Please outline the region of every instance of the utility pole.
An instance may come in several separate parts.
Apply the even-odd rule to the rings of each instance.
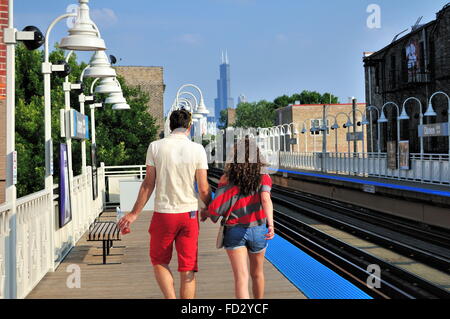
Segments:
[[[353,120],[353,124],[354,146],[354,153],[357,153],[358,151],[358,142],[356,139],[355,140],[357,127],[356,118],[357,99],[353,98],[352,101],[352,108]]]

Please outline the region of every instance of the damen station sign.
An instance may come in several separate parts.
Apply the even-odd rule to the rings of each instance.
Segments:
[[[419,137],[434,137],[449,136],[449,130],[448,123],[435,123],[437,124],[433,124],[423,125],[419,126]]]

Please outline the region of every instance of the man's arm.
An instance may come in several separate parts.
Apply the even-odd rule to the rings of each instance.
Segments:
[[[156,168],[152,166],[147,166],[146,173],[146,177],[143,182],[140,189],[137,200],[132,211],[127,215],[120,220],[119,225],[121,229],[127,228],[134,222],[135,222],[139,215],[142,211],[150,198],[153,192],[155,187],[156,177]]]
[[[206,207],[210,204],[211,200],[211,192],[207,176],[207,170],[200,169],[196,171],[196,179],[197,181],[199,194],[200,198],[206,206]]]
[[[200,169],[196,170],[196,177],[198,188],[199,196],[201,200],[205,205],[206,206],[201,213],[202,213],[202,221],[206,220],[207,219],[203,216],[205,212],[211,201],[211,192],[207,176],[207,170],[203,169]]]

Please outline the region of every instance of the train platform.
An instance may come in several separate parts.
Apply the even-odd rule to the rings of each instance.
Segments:
[[[273,173],[274,182],[280,186],[289,187],[313,194],[359,206],[431,225],[450,229],[449,209],[450,205],[450,186],[446,185],[425,184],[411,181],[371,177],[351,176],[294,169],[280,168]]]
[[[113,248],[112,254],[121,256],[111,256],[107,258],[107,263],[122,263],[115,265],[89,265],[101,262],[102,257],[93,255],[101,254],[98,244],[86,241],[87,235],[86,233],[54,273],[47,274],[31,293],[26,298],[33,299],[161,299],[162,295],[154,278],[148,254],[149,250],[149,240],[148,229],[152,214],[151,212],[143,212],[138,221],[133,225],[131,234],[122,237],[122,241],[115,244],[126,248]],[[208,222],[201,224],[201,233],[199,241],[199,263],[200,271],[197,276],[197,299],[234,299],[234,283],[232,271],[225,251],[215,249],[218,226]],[[305,295],[268,261],[265,266],[266,282],[266,299],[306,299]],[[69,289],[66,283],[70,275],[67,271],[73,271],[73,265],[79,266],[81,278],[81,288]],[[179,277],[176,271],[177,262],[175,252],[171,265],[175,281],[175,286],[179,287]],[[115,213],[104,213],[102,218],[115,220]]]
[[[123,248],[112,248],[112,254],[107,261],[111,265],[94,265],[101,262],[101,250],[96,243],[88,242],[86,233],[54,273],[47,274],[27,297],[27,299],[161,299],[162,295],[154,278],[148,255],[149,245],[148,227],[152,212],[144,212],[134,225],[131,233],[115,246]],[[267,299],[372,299],[367,294],[281,237],[277,235],[269,246],[265,267]],[[215,243],[218,227],[210,222],[201,223],[201,233],[199,241],[199,261],[200,271],[197,276],[197,299],[234,299],[234,284],[232,271],[225,251],[215,249]],[[75,267],[80,269],[80,288],[69,288],[67,284]],[[107,212],[102,215],[102,219],[114,221],[115,213]],[[176,257],[175,253],[171,268],[176,271]],[[179,278],[175,272],[175,285],[179,288]]]

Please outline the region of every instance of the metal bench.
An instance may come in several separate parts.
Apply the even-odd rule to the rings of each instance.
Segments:
[[[93,255],[96,256],[103,256],[103,263],[96,265],[119,264],[121,263],[107,263],[107,256],[119,256],[123,254],[111,254],[110,252],[111,248],[124,248],[122,247],[113,247],[115,241],[121,241],[120,230],[115,222],[107,221],[96,221],[90,226],[89,231],[88,238],[88,242],[102,242],[103,246],[102,247],[103,251],[102,255]]]

